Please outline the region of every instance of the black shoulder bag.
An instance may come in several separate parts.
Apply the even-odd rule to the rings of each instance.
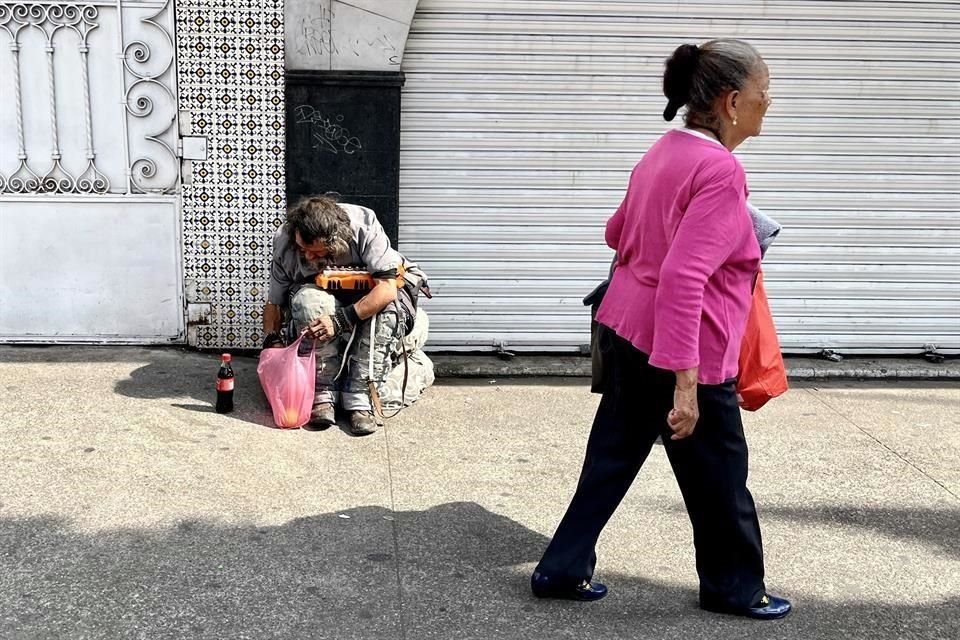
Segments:
[[[616,255],[611,265],[608,277],[590,292],[583,300],[583,305],[591,307],[591,392],[601,394],[605,392],[609,362],[605,368],[605,360],[611,348],[608,330],[596,321],[596,315],[599,307],[609,287],[616,265]]]

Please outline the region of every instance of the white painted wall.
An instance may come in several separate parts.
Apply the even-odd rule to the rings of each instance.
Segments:
[[[285,43],[286,68],[300,70],[338,70],[399,71],[409,29],[418,0],[288,0],[285,4]]]
[[[180,246],[180,227],[176,196],[142,196],[134,200],[121,196],[59,197],[48,196],[0,199],[0,342],[111,342],[158,343],[182,340],[185,331]]]

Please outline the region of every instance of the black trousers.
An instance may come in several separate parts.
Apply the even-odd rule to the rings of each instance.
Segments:
[[[701,603],[742,608],[754,605],[765,592],[761,535],[753,500],[746,486],[748,456],[734,383],[698,386],[700,418],[693,435],[680,441],[671,440],[666,416],[673,407],[674,373],[649,366],[647,356],[604,327],[606,386],[592,428],[577,490],[536,570],[559,582],[577,583],[592,577],[596,562],[595,546],[602,530],[625,495],[660,434],[680,488],[693,528]]]

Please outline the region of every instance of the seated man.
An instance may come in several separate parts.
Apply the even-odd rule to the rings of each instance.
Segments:
[[[288,311],[295,330],[318,340],[316,390],[309,425],[323,429],[335,423],[334,402],[338,383],[342,409],[349,412],[350,430],[353,435],[370,435],[382,423],[372,409],[371,387],[381,384],[398,342],[412,330],[416,314],[416,299],[422,287],[427,292],[424,272],[408,262],[394,249],[372,210],[355,205],[338,203],[328,197],[307,197],[288,210],[286,222],[274,237],[269,291],[263,321],[265,335],[264,348],[283,346],[281,334],[284,310]],[[374,286],[364,291],[341,289],[324,290],[317,286],[317,276],[325,269],[361,269],[374,277]],[[397,279],[402,269],[405,286],[398,288]],[[371,321],[374,332],[371,346]]]

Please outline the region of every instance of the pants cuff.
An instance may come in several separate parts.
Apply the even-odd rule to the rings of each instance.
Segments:
[[[341,392],[341,408],[348,411],[370,411],[372,407],[369,396],[367,392]]]
[[[336,404],[336,394],[333,389],[327,388],[315,389],[313,404],[327,403]]]

